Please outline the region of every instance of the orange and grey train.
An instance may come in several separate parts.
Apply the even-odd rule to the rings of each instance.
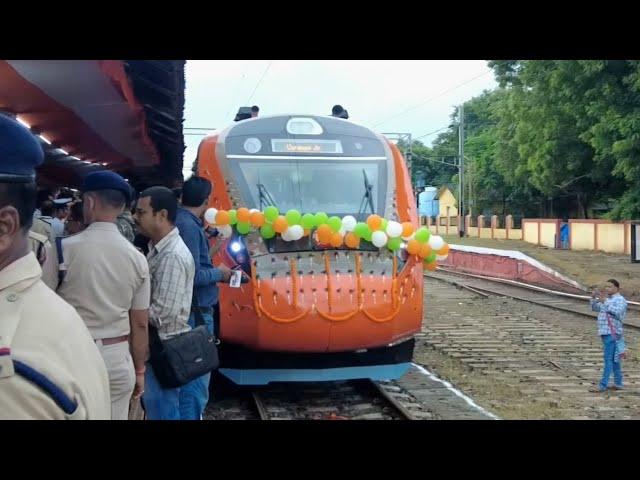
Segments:
[[[254,385],[278,381],[317,381],[370,378],[375,380],[400,378],[409,368],[414,348],[414,335],[420,331],[423,311],[423,267],[420,260],[401,249],[395,252],[378,248],[363,239],[357,249],[319,245],[308,235],[296,241],[285,241],[278,236],[265,240],[255,231],[243,236],[235,234],[225,240],[213,261],[245,270],[250,280],[239,287],[221,286],[219,298],[220,372],[237,384]],[[386,219],[412,223],[417,228],[418,218],[407,166],[400,150],[386,138],[360,125],[338,118],[309,115],[278,115],[240,121],[203,139],[198,149],[197,174],[210,180],[213,186],[209,207],[228,210],[243,207],[262,210],[273,204],[281,213],[293,208],[303,213],[323,212],[342,217],[350,214],[363,222],[372,212]]]

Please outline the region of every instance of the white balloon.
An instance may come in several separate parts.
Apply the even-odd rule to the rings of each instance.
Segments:
[[[444,260],[448,257],[448,253],[447,255],[437,255],[436,253],[436,260],[440,261]]]
[[[342,225],[345,231],[348,232],[352,232],[357,224],[357,221],[354,216],[348,215],[342,218]]]
[[[338,232],[339,234],[340,232],[340,235],[344,237],[347,232],[345,228],[344,227],[343,225]]]
[[[259,210],[254,208],[252,209],[250,209],[250,213],[260,212],[259,211]]]
[[[437,251],[441,249],[444,245],[445,244],[444,240],[441,236],[437,235],[431,235],[428,241],[428,243],[431,247],[433,251]]]
[[[293,225],[287,229],[288,235],[288,236],[291,240],[296,241],[300,239],[304,236],[304,230],[302,226],[298,225]]]
[[[386,245],[388,239],[386,234],[384,232],[380,231],[375,231],[372,235],[372,241],[373,245],[379,248],[380,248]]]
[[[220,237],[225,239],[231,237],[233,232],[232,227],[229,225],[225,225],[223,226],[217,227],[219,234]]]
[[[387,235],[391,238],[396,238],[401,236],[403,228],[401,224],[395,221],[389,221],[387,225],[386,231]]]
[[[218,210],[214,208],[210,208],[205,211],[204,216],[205,221],[209,224],[215,224],[215,219],[218,212]]]
[[[290,227],[281,234],[281,237],[283,240],[288,242],[293,240],[292,236],[291,235],[291,228],[293,227]]]

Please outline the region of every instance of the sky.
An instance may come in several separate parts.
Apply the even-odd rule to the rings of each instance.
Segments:
[[[235,60],[187,61],[186,69],[185,133],[184,176],[188,178],[203,133],[216,128],[223,128],[232,123],[238,108],[244,106],[259,105],[261,115],[296,113],[330,115],[332,105],[339,104],[349,111],[349,119],[381,133],[395,132],[410,133],[429,146],[439,132],[430,133],[448,126],[455,106],[497,86],[493,74],[484,60]],[[190,130],[190,128],[203,128],[208,130]]]

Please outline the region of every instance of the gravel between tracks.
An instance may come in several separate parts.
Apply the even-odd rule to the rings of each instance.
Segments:
[[[625,334],[629,352],[623,367],[627,391],[596,394],[587,392],[600,377],[602,365],[601,344],[596,332],[595,322],[587,318],[512,299],[495,297],[483,298],[474,293],[425,277],[425,317],[422,334],[418,338],[414,359],[470,396],[480,405],[505,419],[617,419],[640,418],[640,360],[638,356],[638,333],[628,329]]]

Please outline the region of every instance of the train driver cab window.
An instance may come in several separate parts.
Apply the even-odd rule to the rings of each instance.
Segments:
[[[367,192],[366,184],[371,192],[371,202],[364,202],[365,206],[364,216],[374,213],[380,214],[384,192],[380,186],[385,184],[384,161],[365,161],[297,160],[290,161],[280,160],[266,161],[242,160],[236,164],[240,170],[241,188],[245,190],[245,195],[251,199],[251,208],[263,209],[269,205],[275,205],[282,213],[294,208],[304,213],[325,212],[330,215],[357,215]]]

